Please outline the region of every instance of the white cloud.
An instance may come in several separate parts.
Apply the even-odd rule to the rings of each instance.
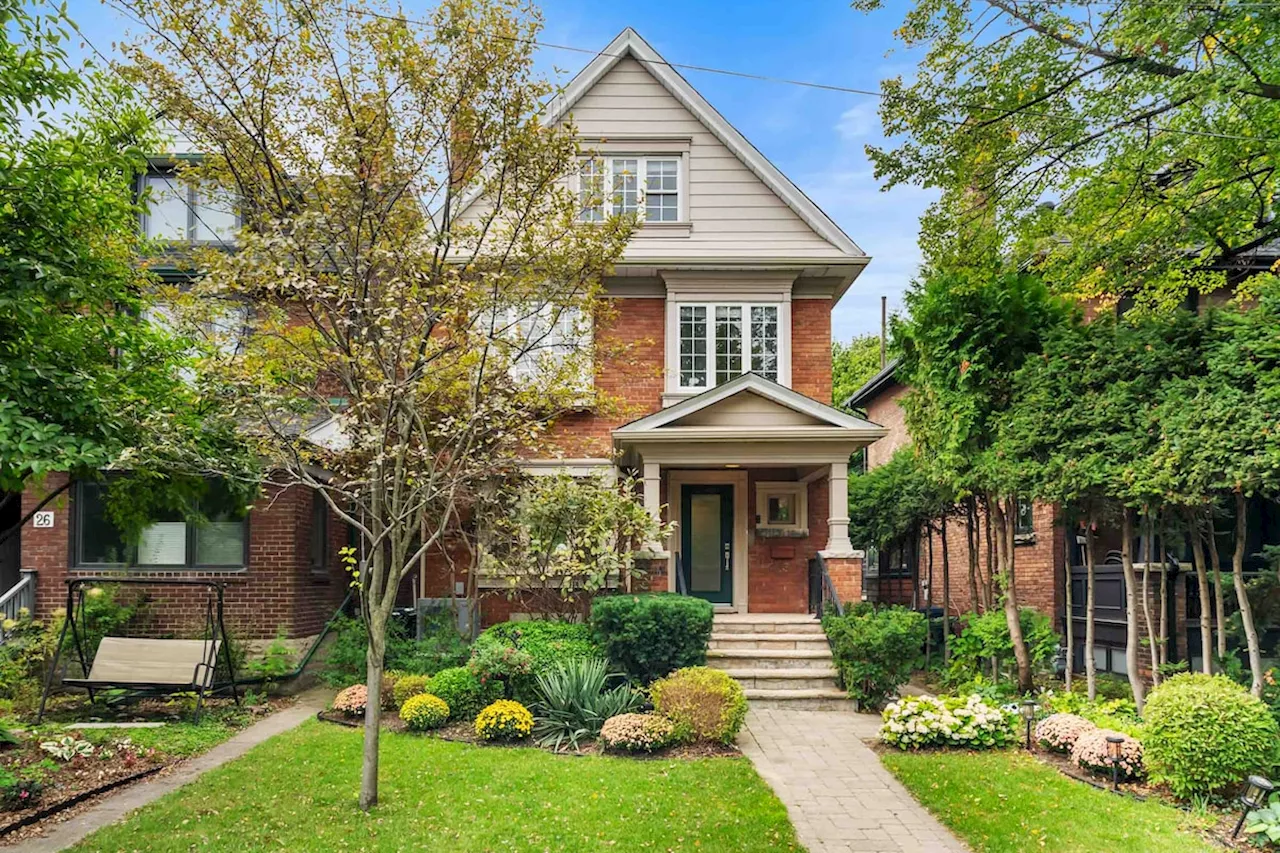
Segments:
[[[847,142],[862,139],[871,135],[879,136],[881,127],[875,104],[868,100],[854,106],[842,113],[835,128],[841,139]]]

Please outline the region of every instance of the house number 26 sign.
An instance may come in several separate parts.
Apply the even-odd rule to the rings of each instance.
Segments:
[[[54,528],[54,511],[39,511],[34,514],[33,519],[33,527],[39,529]]]

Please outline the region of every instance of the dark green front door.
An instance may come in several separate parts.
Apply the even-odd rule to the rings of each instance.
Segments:
[[[687,588],[692,595],[704,598],[714,603],[732,603],[733,577],[733,485],[683,485],[681,498],[682,542],[681,553]]]

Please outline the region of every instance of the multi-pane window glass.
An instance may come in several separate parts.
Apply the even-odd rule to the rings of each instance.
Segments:
[[[648,160],[646,164],[645,191],[645,217],[647,221],[677,221],[679,217],[678,186],[679,160]]]
[[[531,380],[553,373],[571,358],[580,357],[589,345],[591,332],[590,322],[578,308],[547,304],[529,309],[510,308],[500,314],[497,324],[497,336],[509,349],[511,356],[511,373],[514,378]]]
[[[237,506],[224,489],[214,482],[199,507],[206,520],[200,524],[188,523],[176,512],[161,513],[149,524],[142,529],[134,542],[129,542],[108,515],[103,484],[82,481],[77,492],[76,509],[76,565],[127,565],[145,567],[190,569],[199,568],[238,568],[244,566],[246,534],[243,507]]]
[[[775,305],[681,305],[679,311],[679,388],[698,389],[726,382],[748,370],[773,381],[778,380],[779,322],[779,308]],[[708,356],[714,352],[714,360],[709,369]]]
[[[584,221],[600,221],[608,215],[638,214],[643,221],[662,222],[677,222],[681,220],[680,199],[680,160],[676,158],[617,157],[608,159],[596,158],[583,159],[579,164],[578,186],[581,206],[580,219]]]
[[[604,219],[605,200],[604,196],[605,162],[598,158],[589,158],[581,161],[579,175],[579,191],[582,208],[580,218],[584,221],[600,221]]]
[[[707,306],[680,306],[679,352],[680,386],[687,388],[704,388],[707,384]]]
[[[145,235],[151,239],[181,242],[229,242],[233,240],[237,226],[237,217],[230,196],[222,191],[202,188],[194,189],[173,174],[147,176],[144,185],[147,191],[147,214],[143,217]]]
[[[1025,536],[1034,534],[1035,530],[1034,521],[1034,505],[1031,500],[1024,498],[1018,498],[1017,503],[1017,514],[1015,526],[1015,535]]]
[[[743,349],[742,306],[727,306],[717,305],[715,309],[716,386],[728,381],[743,373]]]

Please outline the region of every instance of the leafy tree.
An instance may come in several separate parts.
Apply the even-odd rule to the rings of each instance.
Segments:
[[[1280,27],[1280,6],[1264,3],[1187,3],[1180,0],[1119,0],[1102,4],[1000,0],[918,0],[895,33],[905,46],[926,51],[916,74],[883,81],[880,111],[887,137],[903,140],[893,147],[868,148],[877,173],[889,186],[906,183],[942,188],[944,198],[927,213],[922,234],[928,258],[969,220],[981,218],[1007,229],[1006,246],[1019,246],[1016,262],[1032,260],[1053,289],[1085,297],[1136,293],[1156,302],[1180,304],[1190,283],[1210,291],[1223,280],[1200,272],[1208,262],[1233,263],[1280,234],[1280,220],[1271,215],[1280,175],[1276,168],[1280,121],[1280,56],[1273,35]],[[856,9],[878,9],[882,0],[854,0]]]
[[[38,15],[16,0],[0,0],[0,279],[0,505],[20,499],[22,491],[55,471],[86,479],[106,468],[132,471],[133,477],[113,478],[109,507],[127,530],[135,531],[147,520],[140,509],[162,505],[189,508],[191,496],[203,489],[207,458],[221,456],[240,476],[253,467],[235,448],[229,423],[181,373],[200,344],[176,335],[151,320],[158,282],[136,262],[143,251],[138,225],[142,209],[133,181],[146,164],[143,152],[154,139],[151,115],[122,81],[108,72],[72,66],[66,57],[65,17]],[[241,498],[257,489],[254,475],[236,477]],[[63,489],[47,490],[37,508],[55,499]],[[20,525],[0,531],[0,541],[17,532]]]
[[[932,272],[907,293],[908,318],[894,322],[895,344],[901,349],[903,374],[912,389],[902,404],[915,443],[931,460],[942,484],[956,493],[984,495],[995,534],[996,567],[1018,666],[1019,686],[1031,690],[1031,662],[1021,634],[1015,584],[1014,530],[1021,477],[997,444],[999,422],[1015,403],[1014,372],[1041,349],[1043,337],[1066,317],[1064,308],[1051,297],[1039,277],[1004,270],[995,262],[988,268]]]
[[[485,506],[484,494],[516,470],[521,453],[536,452],[555,418],[590,399],[586,366],[598,362],[591,329],[602,276],[629,238],[631,221],[611,218],[594,227],[580,226],[581,202],[565,185],[579,165],[575,128],[542,122],[543,104],[553,89],[533,71],[533,45],[541,22],[515,0],[449,0],[433,11],[422,34],[404,19],[334,0],[282,5],[262,0],[122,0],[142,27],[142,41],[128,49],[132,76],[208,158],[180,173],[184,181],[235,196],[245,219],[237,252],[196,251],[191,260],[204,272],[183,311],[196,314],[213,300],[240,299],[254,304],[244,345],[233,358],[206,360],[201,371],[229,413],[243,423],[276,483],[314,488],[358,534],[351,560],[369,638],[365,680],[370,696],[380,695],[388,624],[402,582],[447,535]],[[359,805],[367,810],[377,803],[380,703],[366,708]],[[552,329],[575,332],[557,341]]]
[[[874,334],[855,336],[848,344],[837,341],[832,342],[833,398],[835,405],[842,406],[846,400],[881,369],[880,354],[880,338]]]

